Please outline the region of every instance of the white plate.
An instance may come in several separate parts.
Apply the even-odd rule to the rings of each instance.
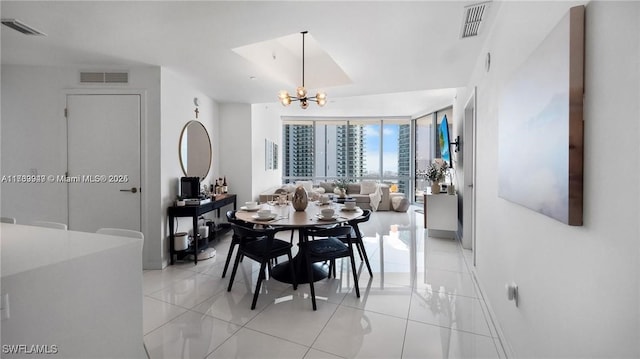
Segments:
[[[272,213],[267,217],[260,217],[257,215],[253,215],[252,218],[258,220],[271,220],[276,218],[277,216],[277,214],[276,213]]]
[[[254,208],[248,208],[245,206],[241,206],[240,209],[246,211],[250,212],[257,211],[261,208],[258,206]]]
[[[342,211],[346,211],[351,212],[359,210],[360,208],[356,206],[356,207],[350,209],[350,208],[343,207],[342,210]]]
[[[320,214],[317,214],[318,221],[319,220],[331,221],[334,220],[338,218],[338,216],[334,214],[332,217],[325,217]]]

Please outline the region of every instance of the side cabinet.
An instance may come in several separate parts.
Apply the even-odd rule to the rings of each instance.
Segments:
[[[429,229],[429,236],[440,237],[449,237],[454,238],[458,228],[457,209],[458,200],[457,195],[441,194],[424,194],[424,228]]]

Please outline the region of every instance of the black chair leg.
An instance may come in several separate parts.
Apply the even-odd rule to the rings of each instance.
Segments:
[[[240,259],[240,255],[239,252],[236,256],[234,263],[233,269],[232,270],[231,277],[229,281],[228,290],[227,289],[228,292],[231,291],[234,279],[236,274]]]
[[[262,280],[263,280],[265,276],[266,262],[267,261],[263,261],[261,264],[259,275],[257,281],[256,287],[254,293],[251,309],[254,310],[256,306],[257,300],[261,287]]]
[[[350,258],[351,262],[352,269],[354,280],[354,284],[357,298],[358,297],[359,299],[360,295],[358,280],[358,275],[356,271],[355,259],[353,253],[353,248],[350,248],[351,252]]]
[[[366,251],[362,242],[360,242],[359,245],[359,247],[361,251],[361,257],[364,256],[364,260],[371,278],[373,276],[371,268]]]
[[[233,251],[236,245],[236,243],[232,240],[226,260],[222,275],[222,277],[223,279],[226,275],[229,264],[233,253]]]
[[[360,244],[361,243],[356,242],[356,248],[358,249],[358,253],[361,261],[363,261],[363,249],[361,249]]]
[[[313,268],[312,270],[313,263],[310,262],[308,256],[306,256],[307,265],[308,279],[309,283],[312,302],[312,306],[314,311],[317,310],[314,285],[313,276]]]

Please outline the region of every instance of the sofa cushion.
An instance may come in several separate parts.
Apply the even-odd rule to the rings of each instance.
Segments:
[[[347,194],[360,194],[360,183],[348,183],[347,186]]]
[[[334,190],[336,186],[335,183],[331,182],[320,182],[319,185],[320,188],[324,188],[325,193],[333,193]]]
[[[313,182],[311,181],[295,181],[296,187],[299,186],[303,186],[304,189],[308,192],[309,192],[312,190],[313,186]]]
[[[363,180],[361,183],[360,190],[360,194],[365,195],[371,194],[375,192],[376,190],[377,183],[375,181],[371,180]]]

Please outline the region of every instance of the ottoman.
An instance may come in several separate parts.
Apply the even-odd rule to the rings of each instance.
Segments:
[[[391,207],[394,211],[399,212],[406,212],[408,209],[410,204],[407,198],[404,197],[404,194],[392,194],[391,197]]]

